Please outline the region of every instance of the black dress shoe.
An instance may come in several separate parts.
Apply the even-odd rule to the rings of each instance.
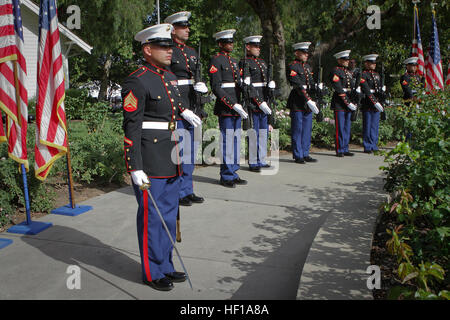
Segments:
[[[271,168],[271,165],[269,164],[265,164],[260,167],[264,168]]]
[[[204,202],[204,198],[198,196],[193,193],[193,194],[188,195],[187,197],[191,202],[196,203],[202,203]]]
[[[249,170],[253,172],[261,172],[261,167],[249,167]]]
[[[176,272],[176,271],[171,273],[165,274],[168,279],[173,282],[175,282],[177,283],[186,281],[186,274],[183,272]]]
[[[188,196],[185,197],[179,200],[179,205],[186,206],[192,206],[192,202],[189,198]]]
[[[226,180],[220,179],[220,184],[223,186],[230,188],[235,188],[235,184],[234,180]]]
[[[247,180],[241,179],[242,178],[238,178],[234,180],[235,184],[242,185],[247,185]]]
[[[337,153],[337,155],[335,156],[340,157],[344,157],[344,154],[342,153]]]
[[[299,159],[295,159],[295,163],[297,163],[304,164],[305,162],[306,161],[302,158],[297,158]]]
[[[370,150],[364,150],[364,153],[370,154],[373,152]]]
[[[354,156],[354,153],[350,152],[345,152],[344,155],[347,156]]]
[[[305,157],[304,160],[304,161],[309,162],[317,162],[317,159],[311,158],[313,157],[307,156],[309,157]]]
[[[151,281],[143,280],[143,283],[148,285],[153,288],[160,291],[168,291],[172,290],[174,286],[173,285],[172,281],[168,278],[167,277],[163,278]]]

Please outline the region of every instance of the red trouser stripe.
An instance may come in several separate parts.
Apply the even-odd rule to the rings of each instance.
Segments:
[[[335,117],[336,133],[336,151],[338,154],[339,150],[339,134],[338,130],[339,131],[338,127],[339,127],[338,117],[338,113],[339,112],[335,111]]]
[[[146,275],[148,281],[152,281],[149,265],[148,258],[148,219],[149,215],[148,206],[148,190],[143,190],[143,194],[144,214],[143,212],[144,217],[144,221],[143,240],[143,259],[144,267]]]

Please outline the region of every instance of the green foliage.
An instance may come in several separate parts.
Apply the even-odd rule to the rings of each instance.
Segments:
[[[25,209],[25,204],[22,174],[18,171],[19,166],[18,163],[8,157],[7,142],[0,144],[0,225],[8,224],[12,220],[12,216],[16,213],[18,209]],[[30,169],[27,175],[28,190],[30,203],[30,212],[49,212],[54,208],[55,194],[47,185],[40,182],[34,175],[34,152],[32,152],[34,147],[34,125],[28,125],[28,149],[29,165]]]
[[[450,91],[447,87],[446,91],[440,91],[433,94],[420,96],[420,105],[416,108],[415,103],[411,106],[400,107],[397,111],[403,115],[396,120],[402,133],[410,132],[413,138],[409,141],[400,143],[392,150],[385,153],[385,161],[387,165],[380,168],[386,173],[385,190],[396,196],[392,202],[385,205],[385,211],[394,216],[397,222],[401,226],[387,232],[393,236],[387,243],[389,252],[398,258],[399,265],[398,274],[401,282],[410,286],[409,290],[394,288],[391,297],[397,298],[432,299],[441,299],[448,298],[448,293],[442,290],[447,287],[450,281],[445,275],[449,272],[450,243],[449,239],[450,231],[450,159],[448,155],[450,144],[449,99]],[[403,227],[402,236],[398,231]]]
[[[82,115],[82,122],[71,122],[69,128],[72,171],[74,180],[78,182],[83,182],[90,183],[95,182],[99,184],[108,183],[113,183],[120,184],[124,182],[124,175],[126,171],[124,162],[122,125],[123,117],[121,113],[111,114],[108,105],[104,103],[97,103],[89,105],[84,111]],[[64,162],[58,160],[52,174],[66,171]]]

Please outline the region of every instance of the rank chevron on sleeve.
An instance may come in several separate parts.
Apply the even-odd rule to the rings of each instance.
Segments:
[[[136,110],[137,109],[138,101],[136,97],[134,95],[132,91],[130,91],[128,95],[125,97],[124,102],[124,109],[128,112],[132,112]]]

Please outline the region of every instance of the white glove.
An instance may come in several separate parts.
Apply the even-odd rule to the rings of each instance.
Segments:
[[[385,84],[382,88],[382,91],[385,92],[386,92],[386,88]]]
[[[233,107],[234,110],[239,113],[239,114],[242,118],[247,119],[248,117],[248,115],[243,108],[242,105],[236,103]]]
[[[244,80],[244,84],[249,85],[251,84],[251,78],[250,77],[246,77]]]
[[[323,86],[324,88],[323,83],[320,83],[318,86],[319,89],[322,90],[323,90]]]
[[[263,102],[259,105],[259,107],[265,114],[270,115],[272,113],[271,110],[265,101]]]
[[[348,107],[351,111],[355,111],[357,108],[357,106],[352,103],[351,102],[348,106]]]
[[[207,93],[208,91],[208,89],[205,83],[203,82],[198,82],[194,84],[194,90],[201,93]]]
[[[382,106],[378,101],[374,106],[379,112],[383,112],[384,110]]]
[[[273,89],[277,88],[276,87],[276,85],[274,81],[273,80],[268,83],[268,88]]]
[[[149,180],[147,176],[144,172],[143,170],[139,170],[135,171],[132,171],[131,174],[132,179],[134,183],[135,184],[140,187],[141,186],[145,183],[149,183]]]
[[[192,125],[195,127],[198,127],[202,123],[201,119],[190,110],[188,109],[187,109],[181,113],[181,116]]]
[[[307,103],[308,106],[314,114],[318,114],[319,112],[319,110],[315,102],[311,100],[310,99]]]
[[[359,95],[361,92],[361,88],[359,85],[358,88],[357,87],[356,91]]]

